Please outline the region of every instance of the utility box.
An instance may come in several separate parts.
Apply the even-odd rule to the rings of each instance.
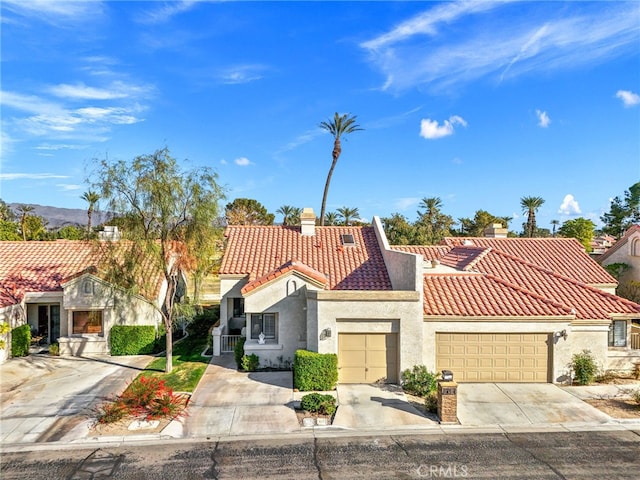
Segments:
[[[453,381],[445,381],[439,380],[437,387],[437,411],[440,423],[443,424],[458,424],[457,413],[457,383]]]

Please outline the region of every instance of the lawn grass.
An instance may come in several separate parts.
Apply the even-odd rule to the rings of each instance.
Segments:
[[[207,346],[207,336],[190,335],[180,341],[175,343],[173,347],[173,368],[171,373],[165,373],[166,359],[164,355],[152,361],[139,376],[154,377],[164,380],[167,387],[177,392],[193,392],[203,374],[209,362],[209,358],[200,356]]]

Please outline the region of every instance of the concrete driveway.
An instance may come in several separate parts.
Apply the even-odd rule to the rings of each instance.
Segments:
[[[0,390],[2,394],[0,402],[0,443],[24,443],[53,441],[61,439],[65,434],[91,417],[96,406],[103,401],[122,392],[127,386],[153,358],[152,356],[101,357],[54,357],[46,355],[31,355],[27,357],[10,359],[0,366]]]
[[[473,426],[492,425],[525,427],[534,425],[555,424],[571,424],[575,425],[611,423],[611,418],[599,410],[553,384],[485,383],[467,383],[458,385],[458,418],[462,426]]]

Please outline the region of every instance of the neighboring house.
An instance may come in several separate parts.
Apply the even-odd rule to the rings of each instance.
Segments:
[[[632,225],[617,242],[598,258],[598,262],[604,266],[610,265],[616,263],[622,263],[628,265],[629,269],[625,271],[620,279],[621,282],[633,280],[640,281],[640,225]]]
[[[231,226],[226,229],[227,246],[220,271],[221,287],[221,326],[216,330],[214,353],[224,352],[230,335],[246,334],[245,353],[258,355],[263,366],[288,364],[297,348],[338,355],[340,383],[398,382],[402,370],[421,363],[431,370],[451,369],[458,381],[559,382],[567,378],[572,355],[588,348],[605,369],[629,369],[640,360],[640,350],[631,348],[631,323],[640,317],[640,305],[610,294],[617,282],[584,252],[584,248],[575,239],[448,238],[439,246],[389,246],[377,216],[370,227],[316,227],[313,211],[305,208],[301,227],[267,226]]]
[[[600,255],[604,254],[616,241],[615,237],[606,234],[595,237],[591,243],[592,250],[590,254],[596,257],[596,258]]]
[[[75,355],[109,353],[109,332],[113,325],[157,325],[162,320],[158,310],[141,297],[129,294],[103,280],[97,267],[100,263],[100,249],[92,242],[59,240],[48,242],[33,241],[25,242],[0,242],[0,321],[7,321],[12,328],[26,323],[30,324],[33,338],[43,343],[59,342],[61,355]],[[157,273],[148,274],[157,301],[156,305],[161,306],[166,287]]]

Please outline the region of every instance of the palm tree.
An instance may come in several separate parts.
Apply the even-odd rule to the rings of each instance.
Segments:
[[[540,197],[527,196],[529,197],[522,197],[520,200],[520,204],[523,210],[523,213],[527,215],[527,221],[525,229],[525,237],[533,237],[537,229],[535,215],[537,211],[542,205],[546,201]]]
[[[91,190],[86,191],[80,198],[88,202],[88,208],[87,213],[88,217],[87,230],[87,236],[91,235],[92,218],[93,212],[96,205],[100,198],[99,194]]]
[[[344,226],[350,226],[353,220],[359,220],[359,215],[358,208],[350,208],[345,206],[337,209],[338,215],[342,219]]]
[[[334,136],[334,145],[332,153],[332,163],[327,178],[324,190],[320,215],[320,225],[324,226],[326,202],[331,178],[335,167],[342,150],[340,140],[342,135],[346,135],[363,129],[356,123],[357,116],[352,116],[345,114],[341,116],[336,112],[332,120],[324,121],[319,124],[320,127],[326,130]]]
[[[22,234],[23,238],[23,241],[26,241],[26,222],[29,211],[30,212],[34,210],[34,207],[29,205],[22,204],[17,207],[17,210],[21,213],[21,217],[20,221]]]
[[[282,224],[285,226],[296,225],[300,223],[300,216],[302,212],[302,208],[295,207],[288,205],[283,205],[275,212],[283,215],[283,220]]]
[[[552,232],[552,236],[555,237],[556,235],[556,227],[561,224],[560,223],[559,220],[554,219],[553,221],[552,219],[550,223],[553,227]]]
[[[338,218],[339,216],[337,212],[327,212],[325,215],[325,221],[324,223],[329,226],[333,226],[337,224],[338,222]]]

